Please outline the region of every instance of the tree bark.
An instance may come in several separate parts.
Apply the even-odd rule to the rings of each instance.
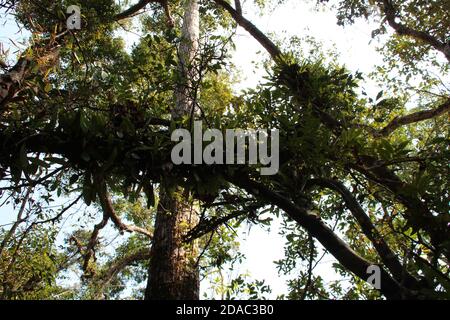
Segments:
[[[194,241],[187,244],[183,242],[184,236],[191,227],[197,223],[198,219],[191,202],[187,199],[189,195],[185,193],[178,187],[172,194],[166,190],[160,193],[160,200],[155,225],[154,240],[152,246],[152,251],[150,263],[148,284],[147,285],[145,298],[149,300],[198,300],[199,296],[199,272],[196,262],[198,254],[197,243]]]
[[[198,223],[198,215],[193,206],[193,202],[188,192],[178,186],[167,186],[162,183],[160,189],[160,200],[158,205],[152,249],[148,281],[145,295],[145,299],[154,300],[178,300],[182,299],[193,300],[199,300],[199,271],[197,263],[198,251],[197,240],[187,244],[183,241],[185,234]],[[192,89],[195,85],[196,78],[195,59],[198,50],[199,32],[199,8],[197,0],[186,0],[181,40],[178,52],[179,60],[179,81],[175,89],[175,107],[171,110],[172,120],[178,120],[187,115],[196,116],[195,95]],[[169,192],[170,187],[174,190]]]

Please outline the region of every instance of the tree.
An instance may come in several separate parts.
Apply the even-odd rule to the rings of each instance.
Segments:
[[[77,196],[56,215],[29,214],[24,218],[20,209],[16,222],[2,237],[2,265],[16,266],[20,251],[38,253],[36,248],[16,241],[14,235],[20,231],[20,238],[33,240],[30,230],[58,222],[82,197],[87,206],[96,205],[103,217],[89,231],[75,230],[69,238],[71,246],[57,253],[63,257],[74,255],[61,269],[77,264],[83,273],[83,288],[78,297],[90,298],[119,297],[122,288],[128,279],[125,271],[135,264],[134,279],[143,282],[143,270],[149,269],[145,299],[197,299],[200,272],[240,258],[229,254],[235,238],[225,231],[228,226],[244,223],[271,224],[261,216],[268,211],[283,218],[287,257],[277,263],[281,272],[294,274],[288,298],[366,298],[411,299],[448,297],[449,281],[450,235],[448,209],[448,132],[445,118],[450,106],[448,92],[430,99],[411,112],[406,109],[407,95],[381,92],[375,99],[358,95],[357,87],[365,81],[362,74],[353,74],[323,56],[305,55],[296,44],[284,50],[244,17],[240,0],[232,4],[223,0],[201,1],[143,1],[123,10],[110,0],[93,2],[82,2],[84,27],[76,32],[66,29],[65,2],[2,1],[2,7],[13,11],[18,21],[33,34],[29,46],[13,66],[4,69],[0,107],[0,171],[8,196],[27,202],[27,190],[40,190],[37,198],[50,204],[55,196]],[[212,128],[278,128],[280,133],[280,171],[274,176],[260,176],[255,165],[172,165],[170,158],[173,128],[192,128],[194,119],[201,119]],[[388,42],[387,63],[391,63],[401,47],[401,56],[438,66],[442,72],[448,71],[448,63],[429,56],[436,50],[448,59],[447,29],[443,1],[430,5],[423,1],[337,1],[340,23],[353,22],[356,17],[383,16],[380,33],[387,23],[396,33]],[[233,95],[229,77],[224,71],[235,25],[244,28],[269,54],[267,82],[240,95]],[[314,276],[314,263],[320,260],[319,244],[338,261],[334,268],[351,277],[352,289],[347,292],[337,283],[326,289],[319,276]],[[155,10],[141,20],[145,35],[129,54],[114,33],[118,27],[127,28],[127,20],[148,6]],[[101,245],[100,233],[111,222],[120,233],[133,233],[110,258]],[[22,274],[11,284],[11,276],[3,277],[4,298],[26,297]],[[262,282],[248,283],[238,277],[228,292],[239,291],[239,285],[257,296],[269,291]],[[374,293],[363,283],[369,279],[367,269],[375,264],[380,267],[381,287]],[[391,87],[407,85],[413,69],[401,69],[405,79]],[[306,271],[294,272],[299,257],[307,263]],[[50,281],[47,297],[63,290]],[[44,278],[31,281],[36,293]],[[403,39],[415,39],[416,44],[401,45]],[[219,98],[231,111],[213,103]],[[427,89],[436,83],[425,76]],[[435,15],[423,15],[424,5]],[[54,279],[58,271],[51,269],[50,278]],[[29,225],[24,231],[19,228],[21,222]],[[263,8],[270,1],[256,1]],[[225,30],[225,35],[217,35],[217,30]]]
[[[150,266],[146,295],[147,299],[199,299],[199,271],[196,262],[198,254],[197,242],[193,240],[189,245],[183,244],[183,235],[198,223],[198,216],[189,192],[176,185],[166,185],[162,181],[162,186],[156,219],[152,248],[152,262]],[[172,120],[176,121],[186,117],[190,117],[198,113],[196,105],[196,78],[197,58],[199,47],[199,10],[197,0],[191,0],[185,2],[185,10],[178,54],[178,82],[175,88],[175,107],[171,110]]]

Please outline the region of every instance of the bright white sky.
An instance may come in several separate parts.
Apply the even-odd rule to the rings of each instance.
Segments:
[[[375,64],[381,63],[381,57],[375,50],[374,44],[370,44],[371,32],[376,26],[369,26],[364,20],[344,29],[336,24],[335,13],[327,10],[320,12],[313,10],[313,1],[303,0],[291,0],[286,4],[281,6],[269,14],[260,17],[257,10],[253,11],[247,0],[243,2],[244,15],[263,31],[276,34],[280,38],[286,38],[291,35],[303,36],[308,35],[322,42],[326,48],[330,48],[334,45],[340,54],[341,60],[351,71],[371,72]],[[278,222],[275,222],[269,233],[254,225],[250,231],[244,227],[239,231],[243,237],[241,252],[247,256],[247,260],[240,269],[233,272],[233,276],[247,271],[251,274],[253,279],[264,280],[273,288],[272,299],[284,292],[286,288],[283,279],[278,274],[273,261],[283,258],[283,249],[284,239],[278,235]],[[241,71],[242,81],[236,85],[236,90],[255,86],[264,74],[260,69],[255,69],[252,62],[256,59],[262,60],[256,53],[263,50],[257,42],[242,29],[238,29],[236,43],[237,49],[232,61]],[[12,39],[16,42],[24,37],[18,33],[11,16],[3,26],[4,17],[0,17],[0,40],[6,48],[10,47],[13,54],[14,47],[8,39]],[[333,261],[332,257],[325,257],[324,261],[316,270],[316,274],[320,274],[327,282],[337,278],[330,266]],[[0,225],[8,222],[15,216],[11,209],[0,208]],[[125,37],[129,46],[139,38],[129,32]],[[369,86],[365,87],[367,92],[376,95],[377,89]],[[206,283],[202,283],[202,291],[205,291]]]
[[[314,0],[288,0],[286,4],[280,6],[271,13],[263,16],[258,15],[258,11],[246,10],[245,1],[243,7],[246,17],[265,33],[273,33],[279,38],[286,38],[293,36],[302,37],[308,35],[323,43],[326,50],[335,46],[341,57],[341,63],[345,64],[351,71],[371,72],[374,64],[381,63],[381,56],[375,51],[375,47],[369,44],[371,37],[371,31],[377,26],[371,25],[364,21],[360,21],[353,26],[344,28],[337,26],[335,13],[329,10],[322,10],[318,13],[314,8]],[[256,52],[265,50],[244,30],[240,28],[238,33],[237,48],[234,63],[242,69],[247,78],[243,85],[253,86],[263,73],[252,74],[251,62],[257,59]]]

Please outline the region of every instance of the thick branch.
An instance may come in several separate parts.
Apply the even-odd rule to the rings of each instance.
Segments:
[[[267,51],[275,61],[281,56],[281,50],[263,33],[254,25],[249,21],[243,17],[241,12],[237,9],[233,9],[230,4],[223,0],[214,0],[217,4],[225,9],[239,25],[248,31]],[[418,122],[436,117],[448,112],[450,105],[450,99],[442,105],[435,109],[417,112],[406,116],[395,119],[379,132],[375,130],[370,130],[374,136],[387,136],[402,125]],[[390,24],[395,25],[398,30],[397,32],[411,35],[415,34],[424,41],[438,47],[445,48],[450,55],[450,47],[442,43],[425,33],[413,30],[406,27],[395,22],[395,12],[391,4],[387,0],[383,0],[386,10],[386,15]],[[314,108],[323,122],[333,129],[339,129],[340,123],[324,112],[319,108]]]
[[[223,217],[215,218],[208,220],[203,220],[198,223],[193,229],[189,231],[185,237],[185,242],[189,243],[190,242],[203,236],[215,230],[220,226],[226,223],[231,220],[239,217],[244,215],[248,213],[247,211],[236,211],[232,213]]]
[[[406,125],[434,118],[449,112],[450,108],[450,99],[449,99],[438,107],[434,109],[420,111],[401,117],[397,117],[393,120],[380,131],[377,135],[387,136],[400,127]]]
[[[22,219],[23,214],[26,208],[26,204],[28,203],[29,197],[32,191],[32,187],[29,187],[23,199],[22,198],[22,203],[18,213],[17,218],[10,230],[7,233],[2,241],[0,245],[0,256],[1,256],[4,249],[8,243],[11,237],[15,234],[17,227],[26,219]]]
[[[116,276],[127,267],[138,261],[145,261],[151,258],[151,251],[149,248],[145,248],[139,250],[124,257],[117,258],[116,260],[112,262],[108,269],[102,272],[97,280],[96,285],[98,286],[97,291],[96,298],[100,298],[105,288],[112,280]]]
[[[424,230],[429,234],[432,243],[435,248],[443,248],[443,253],[448,258],[450,253],[443,244],[448,240],[450,232],[447,223],[437,218],[433,215],[426,202],[422,201],[418,196],[409,192],[407,188],[408,184],[403,181],[391,170],[384,166],[380,166],[380,161],[376,158],[371,156],[354,154],[358,162],[348,165],[362,174],[368,179],[380,184],[392,192],[396,199],[406,207],[406,217],[415,228]]]
[[[59,37],[65,35],[65,32],[57,36],[51,36],[47,43],[36,43],[29,47],[21,56],[13,67],[7,72],[1,75],[0,76],[0,118],[5,111],[6,111],[8,103],[14,100],[15,97],[21,89],[24,82],[30,75],[34,66],[38,63],[40,72],[44,73],[55,65],[55,63],[59,57],[60,40]],[[29,57],[29,52],[33,52],[33,58]]]
[[[261,197],[285,211],[290,217],[308,231],[314,237],[347,269],[360,278],[365,280],[369,277],[366,272],[368,267],[373,264],[360,256],[332,231],[320,218],[304,209],[297,206],[288,199],[278,194],[261,184],[244,178],[239,178],[231,177],[231,182],[257,197]],[[380,291],[389,299],[399,299],[403,298],[403,289],[385,270],[381,268],[381,287]]]
[[[122,20],[130,17],[136,14],[148,4],[154,2],[158,2],[160,1],[152,0],[140,0],[139,2],[122,12],[117,15],[116,14],[115,20]]]
[[[224,0],[214,0],[217,4],[223,8],[229,13],[239,26],[240,26],[250,33],[267,51],[275,60],[281,57],[282,52],[270,39],[253,24],[250,21],[243,17],[241,13],[240,13]]]
[[[327,179],[313,179],[309,181],[309,185],[315,185],[333,190],[340,194],[344,200],[347,207],[357,221],[366,236],[372,243],[379,254],[383,262],[391,272],[397,281],[404,283],[407,287],[418,288],[418,281],[411,275],[407,271],[396,257],[395,253],[393,252],[373,224],[371,220],[351,193],[341,182]]]
[[[167,0],[140,0],[139,2],[122,12],[117,15],[116,14],[115,20],[118,21],[128,18],[129,18],[135,15],[148,4],[151,3],[160,3],[164,10],[167,19],[167,23],[169,27],[173,27],[174,26],[174,22],[169,9],[168,5]]]
[[[0,116],[3,111],[7,103],[13,98],[17,91],[20,85],[26,77],[29,71],[31,62],[27,57],[21,57],[11,70],[4,74],[0,76]]]
[[[105,212],[103,212],[103,216],[101,221],[97,224],[95,225],[88,244],[84,257],[83,270],[86,274],[89,270],[89,264],[90,260],[94,255],[94,260],[95,258],[95,247],[98,243],[98,238],[100,230],[104,228],[107,224],[109,217]]]
[[[113,222],[116,226],[121,232],[125,231],[130,232],[136,232],[144,235],[151,239],[152,239],[153,235],[151,232],[143,228],[137,226],[129,225],[123,223],[116,213],[111,200],[109,193],[108,194],[106,183],[103,181],[99,187],[100,189],[98,193],[101,206],[103,211]]]
[[[437,50],[443,53],[450,62],[450,44],[442,42],[428,33],[421,31],[413,29],[403,24],[396,22],[396,11],[390,0],[383,0],[378,2],[380,2],[380,6],[385,15],[389,25],[400,35],[405,35],[424,42],[430,45]]]
[[[242,15],[242,6],[240,0],[235,0],[235,8],[236,12],[240,15]]]

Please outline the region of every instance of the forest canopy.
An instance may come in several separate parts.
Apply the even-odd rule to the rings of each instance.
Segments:
[[[12,22],[27,35],[25,43],[16,44],[4,26],[0,28],[2,42],[10,41],[17,50],[0,49],[0,300],[29,299],[264,299],[269,297],[289,300],[370,299],[448,299],[450,295],[450,221],[449,208],[450,8],[447,0],[305,0],[313,11],[299,12],[299,16],[325,11],[334,13],[338,25],[346,31],[363,22],[373,27],[370,40],[383,60],[369,73],[349,70],[342,55],[301,31],[292,37],[265,31],[248,16],[272,14],[278,7],[291,6],[294,0],[151,0],[123,1],[103,0],[0,0],[0,22]],[[203,130],[277,130],[279,144],[271,143],[270,153],[280,158],[276,174],[260,175],[263,164],[250,162],[227,164],[174,164],[170,154],[176,144],[171,137],[175,129],[193,133],[196,121],[202,121]],[[279,233],[284,240],[284,258],[274,262],[287,291],[275,293],[265,280],[241,274],[231,279],[226,277],[246,259],[240,250],[242,229],[252,226]],[[244,33],[259,45],[260,52],[253,58],[265,73],[254,86],[242,88],[235,60],[239,33]],[[316,268],[324,258],[333,261],[326,267],[339,278],[330,282]]]

